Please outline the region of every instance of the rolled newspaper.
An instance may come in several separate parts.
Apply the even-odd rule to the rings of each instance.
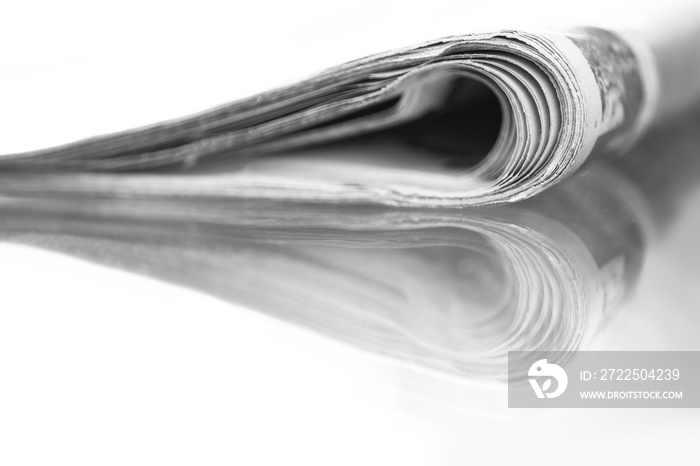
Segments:
[[[671,115],[700,96],[700,43],[697,32],[651,40],[595,28],[583,28],[566,32],[530,32],[511,30],[451,37],[354,61],[328,70],[302,82],[184,118],[35,151],[0,156],[0,193],[8,195],[34,195],[85,194],[111,197],[246,198],[333,202],[364,202],[417,207],[459,207],[502,203],[527,198],[553,185],[577,169],[593,153],[618,152],[630,147],[655,119]],[[351,142],[331,145],[327,143],[351,138]],[[372,134],[360,141],[354,136]]]

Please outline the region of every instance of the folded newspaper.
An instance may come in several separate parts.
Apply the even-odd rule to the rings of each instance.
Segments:
[[[697,33],[651,41],[594,27],[564,32],[531,32],[511,30],[451,37],[354,61],[328,70],[299,83],[186,117],[45,149],[0,156],[0,195],[74,195],[159,198],[246,198],[334,202],[365,202],[418,207],[456,207],[502,203],[527,198],[553,185],[577,169],[592,154],[619,152],[632,145],[652,122],[676,112],[700,96],[700,44]]]

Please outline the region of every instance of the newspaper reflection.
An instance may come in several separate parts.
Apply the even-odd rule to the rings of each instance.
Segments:
[[[577,350],[585,345],[634,287],[649,242],[669,223],[686,190],[700,180],[699,135],[700,111],[680,122],[657,130],[625,157],[595,159],[570,179],[525,202],[507,206],[461,210],[414,210],[359,206],[332,206],[253,202],[100,200],[96,199],[6,201],[1,207],[5,240],[59,251],[196,289],[317,332],[350,345],[412,365],[474,379],[504,380],[508,350]]]

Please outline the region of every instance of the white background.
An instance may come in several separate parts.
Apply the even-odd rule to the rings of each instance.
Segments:
[[[498,459],[521,463],[668,462],[675,456],[692,463],[700,422],[697,410],[576,410],[529,414],[505,410],[505,394],[457,386],[451,399],[463,409],[418,397],[402,387],[405,375],[366,354],[202,294],[64,256],[10,243],[0,243],[0,465],[39,464],[417,464],[424,465],[490,463]],[[0,12],[0,153],[36,148],[184,114],[287,83],[343,61],[437,37],[497,27],[593,24],[641,28],[660,25],[675,3],[526,1],[322,2],[243,2],[3,2]],[[596,343],[596,349],[698,349],[700,261],[697,244],[699,196],[695,197],[661,246],[651,253],[635,299]]]

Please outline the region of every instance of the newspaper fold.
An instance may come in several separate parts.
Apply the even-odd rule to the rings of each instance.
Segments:
[[[451,37],[354,61],[326,71],[305,81],[183,118],[41,150],[0,156],[0,195],[34,195],[85,194],[116,197],[256,198],[304,201],[365,202],[418,207],[457,207],[501,203],[526,198],[556,183],[580,166],[593,150],[602,153],[627,149],[654,119],[661,99],[680,93],[690,100],[697,98],[697,89],[669,88],[662,76],[678,74],[680,64],[700,63],[697,43],[686,41],[682,47],[661,47],[602,29],[584,28],[574,31],[537,33],[511,30]],[[351,138],[353,142],[333,146],[327,143]],[[355,135],[375,135],[358,142]],[[685,86],[694,86],[694,80],[686,78]]]

